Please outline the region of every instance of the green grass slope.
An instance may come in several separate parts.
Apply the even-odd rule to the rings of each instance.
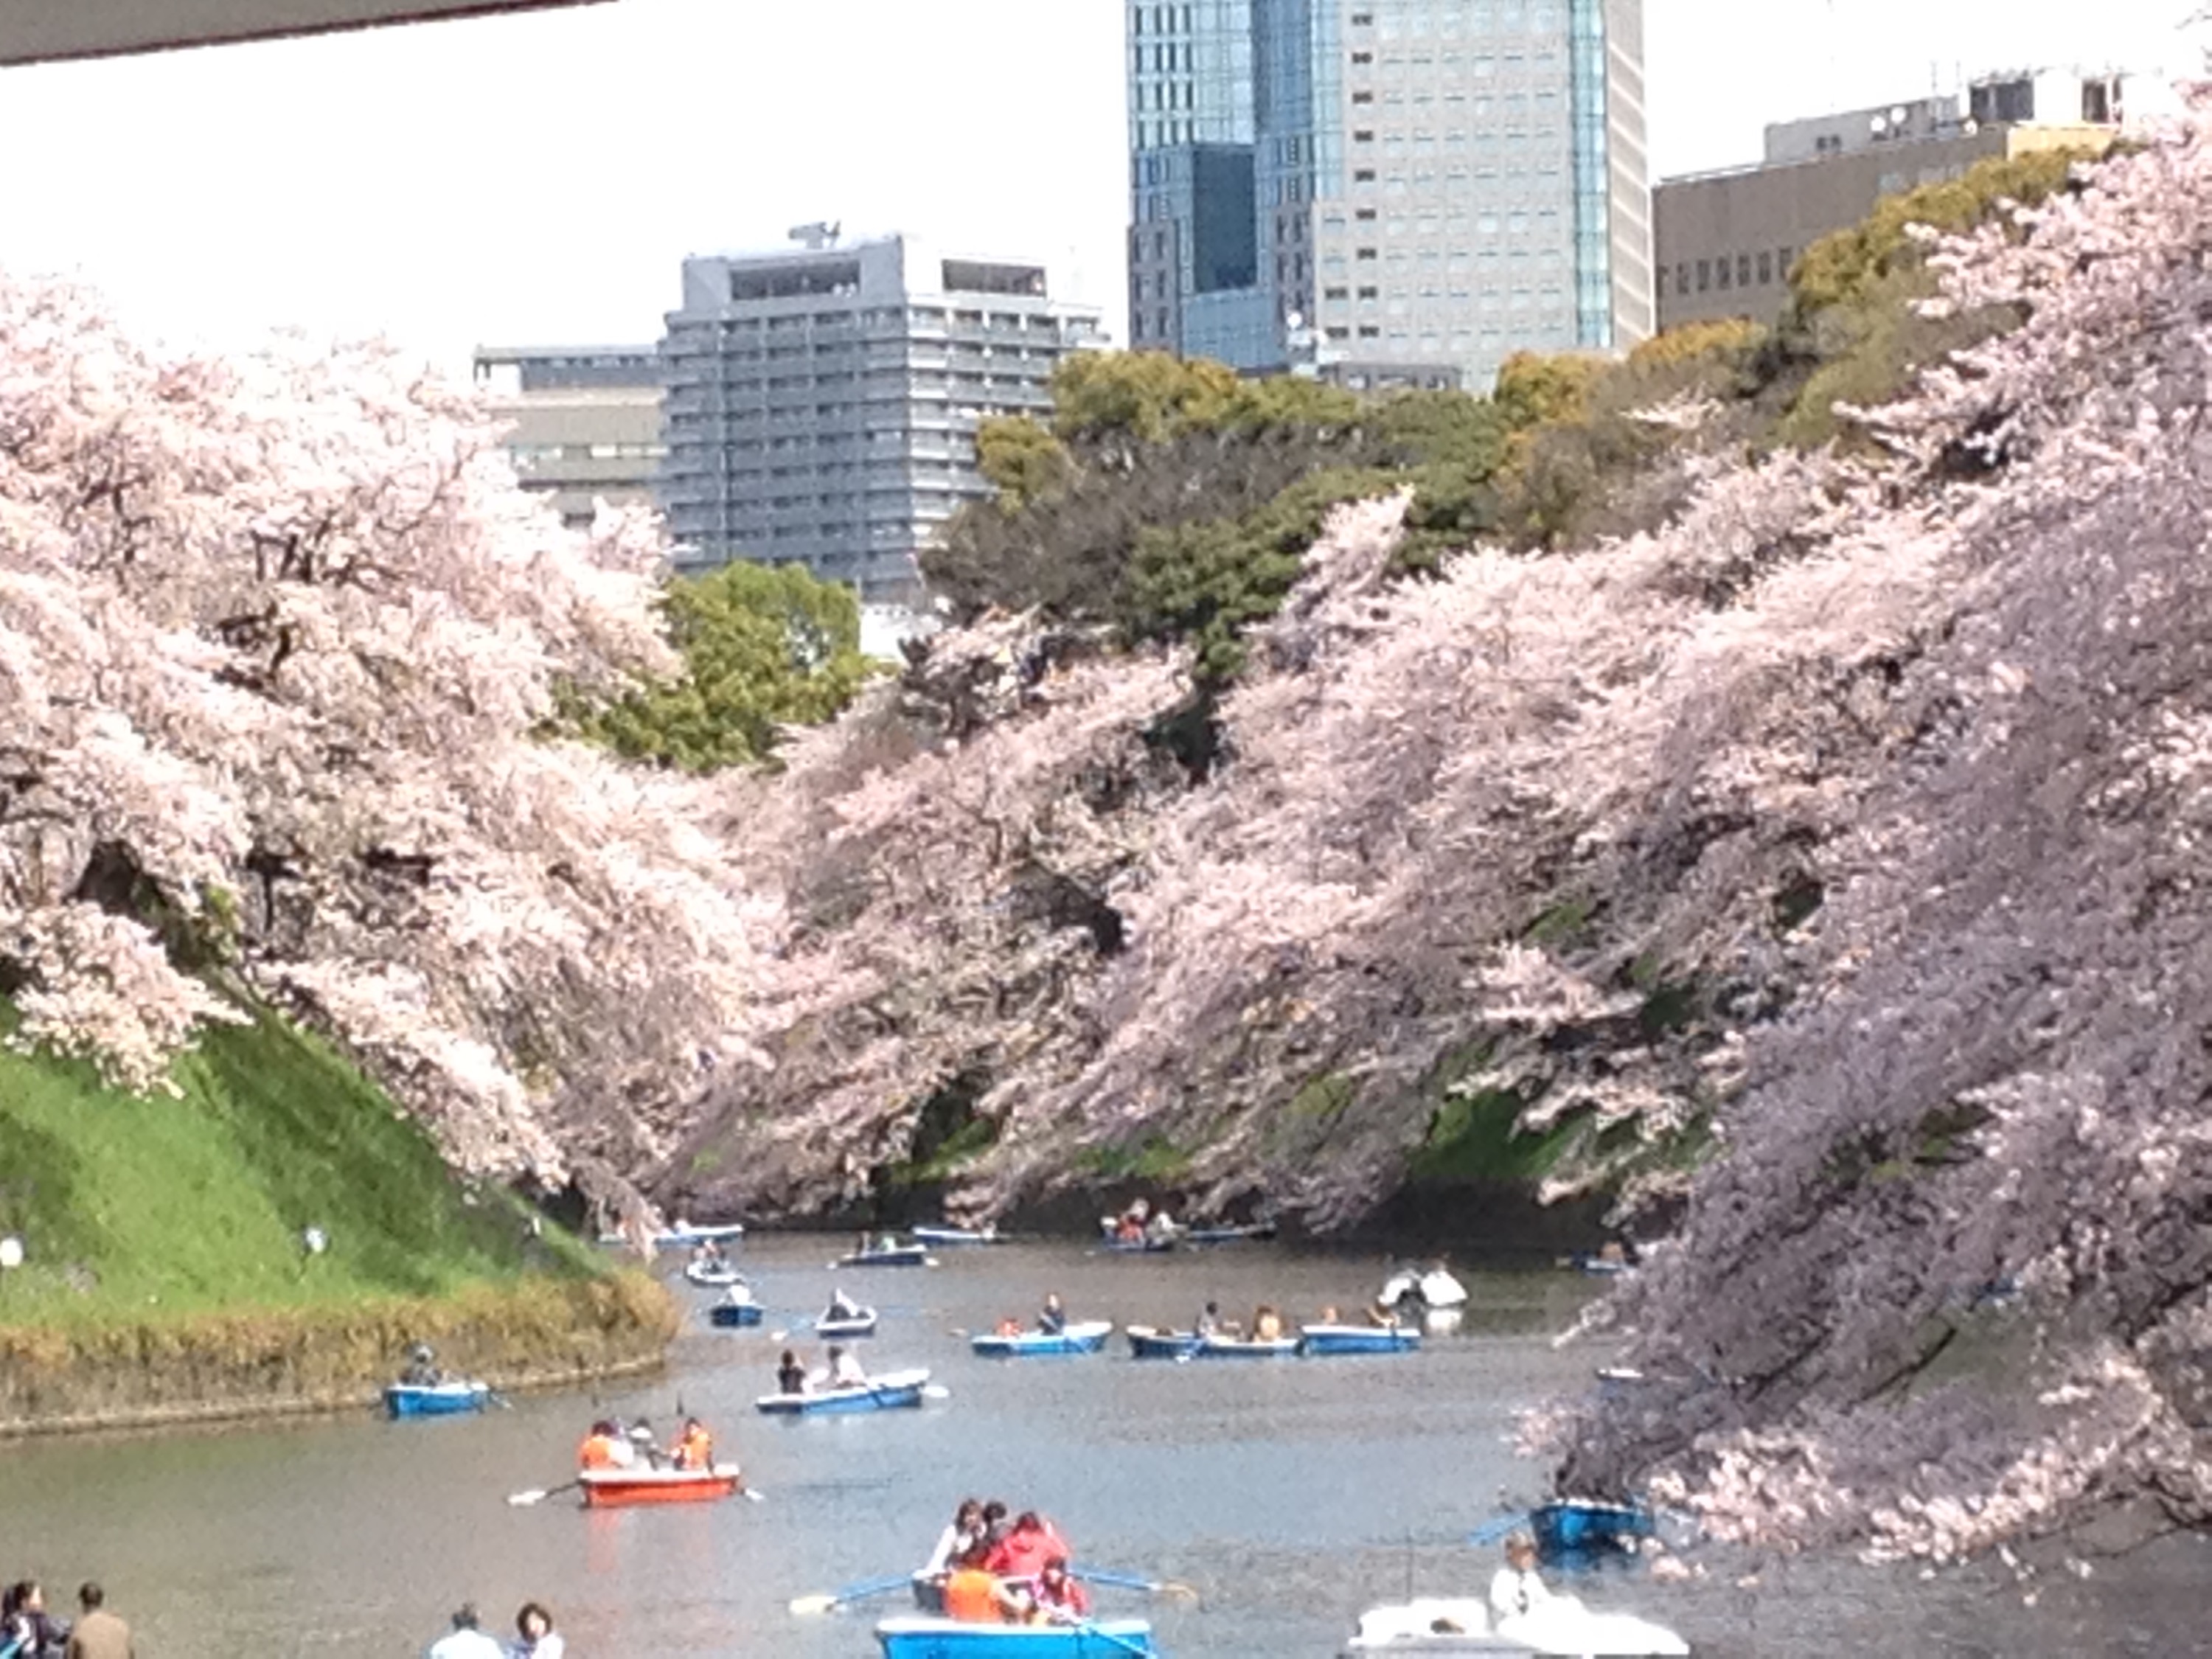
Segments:
[[[135,1098],[101,1087],[88,1066],[0,1049],[0,1233],[22,1239],[25,1264],[0,1276],[0,1326],[149,1321],[221,1310],[304,1308],[444,1296],[468,1287],[543,1277],[578,1279],[597,1271],[591,1252],[548,1224],[536,1237],[526,1206],[495,1186],[473,1191],[450,1174],[423,1132],[323,1042],[265,1014],[254,1025],[211,1029],[173,1072],[184,1097]],[[328,1236],[328,1250],[311,1258],[301,1240],[311,1225]]]

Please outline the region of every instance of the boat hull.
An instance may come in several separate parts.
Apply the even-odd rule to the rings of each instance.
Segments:
[[[1102,1241],[1100,1249],[1109,1254],[1139,1255],[1166,1253],[1176,1249],[1176,1241],[1169,1238],[1151,1238],[1127,1240],[1109,1237]]]
[[[926,1370],[886,1375],[861,1387],[794,1395],[778,1394],[757,1398],[756,1409],[763,1414],[776,1416],[807,1416],[852,1414],[921,1407],[929,1375]]]
[[[615,1508],[720,1501],[733,1495],[739,1488],[739,1472],[734,1466],[722,1465],[710,1470],[597,1470],[586,1472],[580,1477],[585,1506],[591,1508]]]
[[[1155,1654],[1148,1623],[1140,1620],[1108,1620],[1073,1626],[1023,1626],[963,1623],[940,1618],[901,1617],[879,1622],[875,1632],[884,1659],[1120,1659]]]
[[[1127,1333],[1133,1357],[1141,1359],[1187,1359],[1194,1356],[1200,1340],[1195,1333],[1165,1331],[1145,1328],[1132,1328]]]
[[[384,1389],[384,1403],[389,1417],[395,1419],[454,1415],[483,1411],[489,1400],[489,1386],[478,1381],[428,1386],[392,1384]]]
[[[1277,1226],[1270,1222],[1249,1225],[1188,1229],[1175,1235],[1180,1242],[1191,1246],[1205,1247],[1273,1239],[1277,1236]]]
[[[1344,1651],[1345,1659],[1371,1654],[1491,1656],[1492,1659],[1537,1659],[1543,1656],[1590,1656],[1594,1659],[1655,1659],[1690,1654],[1689,1646],[1673,1632],[1632,1615],[1590,1611],[1572,1597],[1562,1597],[1528,1615],[1494,1620],[1486,1602],[1474,1598],[1425,1599],[1368,1610]]]
[[[1529,1524],[1540,1555],[1546,1559],[1633,1549],[1638,1540],[1652,1534],[1656,1521],[1649,1510],[1638,1506],[1585,1500],[1569,1500],[1543,1505],[1532,1512]]]
[[[735,1267],[706,1266],[695,1263],[685,1266],[684,1275],[689,1283],[702,1288],[730,1288],[743,1283],[742,1274]]]
[[[1077,1322],[1054,1334],[1030,1329],[1010,1335],[978,1334],[970,1338],[972,1351],[981,1357],[1005,1358],[1083,1354],[1101,1351],[1114,1327],[1109,1321]]]
[[[1420,1333],[1407,1327],[1374,1328],[1351,1326],[1309,1326],[1303,1328],[1299,1346],[1301,1353],[1310,1358],[1407,1352],[1419,1348]]]
[[[921,1267],[932,1265],[926,1247],[918,1244],[893,1249],[848,1254],[832,1265],[838,1269],[878,1267]]]
[[[870,1336],[874,1334],[878,1327],[878,1315],[870,1309],[863,1316],[849,1319],[832,1320],[818,1319],[812,1322],[812,1329],[818,1337],[827,1340],[837,1340]]]
[[[1193,1357],[1200,1359],[1271,1359],[1293,1357],[1299,1352],[1299,1339],[1290,1337],[1265,1340],[1209,1337],[1199,1339]]]
[[[922,1226],[912,1229],[912,1237],[919,1244],[935,1248],[981,1246],[1001,1243],[994,1230],[980,1231],[954,1228]]]
[[[710,1324],[719,1328],[744,1328],[760,1326],[764,1321],[764,1310],[757,1303],[714,1304],[708,1310]]]

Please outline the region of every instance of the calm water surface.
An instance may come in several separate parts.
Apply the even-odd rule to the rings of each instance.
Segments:
[[[1185,1325],[1208,1295],[1242,1318],[1263,1300],[1297,1314],[1360,1304],[1381,1281],[1379,1261],[1249,1247],[1137,1259],[1094,1255],[1075,1243],[940,1252],[940,1269],[846,1273],[839,1281],[884,1312],[882,1334],[860,1347],[872,1370],[925,1364],[952,1395],[919,1411],[787,1423],[757,1418],[750,1402],[772,1386],[775,1337],[827,1301],[836,1240],[749,1241],[741,1257],[771,1313],[763,1331],[687,1334],[665,1377],[641,1389],[529,1398],[483,1418],[399,1424],[362,1419],[0,1449],[0,1576],[40,1575],[52,1589],[97,1575],[139,1631],[145,1659],[417,1653],[464,1598],[501,1623],[527,1597],[552,1605],[575,1659],[678,1659],[741,1653],[820,1659],[872,1655],[869,1615],[901,1609],[895,1601],[802,1622],[785,1611],[791,1597],[899,1571],[921,1559],[958,1498],[973,1492],[1053,1515],[1086,1560],[1199,1586],[1195,1608],[1104,1592],[1103,1610],[1151,1611],[1165,1650],[1180,1656],[1334,1655],[1364,1606],[1416,1594],[1479,1593],[1495,1563],[1463,1536],[1537,1481],[1508,1445],[1515,1408],[1584,1379],[1603,1354],[1551,1346],[1589,1288],[1565,1273],[1462,1273],[1474,1297],[1462,1328],[1403,1358],[1177,1364],[1103,1356],[996,1363],[971,1358],[963,1337],[1060,1291],[1073,1316]],[[1710,1656],[2212,1654],[2212,1546],[2172,1540],[2046,1588],[2033,1611],[2003,1577],[1975,1570],[1933,1579],[1837,1561],[1778,1565],[1706,1551],[1710,1577],[1675,1585],[1612,1573],[1576,1587],[1588,1600],[1661,1619]],[[516,1510],[505,1494],[568,1477],[576,1443],[597,1407],[651,1415],[666,1438],[678,1403],[706,1417],[767,1500],[652,1511],[583,1512],[565,1498]]]

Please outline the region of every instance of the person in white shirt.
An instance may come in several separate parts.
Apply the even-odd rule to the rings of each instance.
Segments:
[[[473,1602],[465,1603],[453,1614],[451,1632],[428,1646],[425,1659],[507,1659],[501,1644],[480,1630],[478,1612]]]
[[[833,1345],[826,1351],[829,1364],[829,1383],[831,1388],[861,1387],[866,1384],[866,1375],[856,1356],[841,1346]]]
[[[565,1646],[562,1638],[554,1631],[550,1613],[540,1604],[531,1601],[523,1604],[516,1616],[518,1639],[510,1647],[511,1659],[563,1659]]]
[[[1526,1532],[1516,1532],[1508,1538],[1504,1547],[1507,1563],[1494,1575],[1489,1595],[1492,1612],[1498,1620],[1525,1617],[1551,1601],[1553,1594],[1536,1572],[1537,1552],[1533,1538]]]

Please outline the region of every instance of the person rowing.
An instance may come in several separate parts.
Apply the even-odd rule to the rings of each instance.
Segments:
[[[711,1435],[696,1417],[687,1417],[672,1453],[672,1465],[676,1470],[690,1472],[708,1471],[714,1468],[714,1443]]]
[[[823,1323],[842,1323],[854,1322],[865,1317],[865,1309],[838,1287],[833,1289],[832,1296],[823,1317]]]
[[[1062,1624],[1083,1622],[1091,1613],[1089,1593],[1069,1572],[1068,1561],[1064,1555],[1055,1555],[1045,1561],[1031,1593],[1034,1621]]]
[[[1057,1292],[1048,1292],[1037,1320],[1037,1327],[1042,1334],[1059,1336],[1066,1330],[1067,1322],[1061,1299]]]
[[[595,1421],[579,1449],[578,1462],[580,1470],[585,1473],[631,1468],[636,1463],[635,1452],[611,1419]]]
[[[988,1570],[987,1550],[979,1544],[960,1556],[945,1583],[943,1595],[945,1617],[963,1623],[995,1624],[1023,1621],[1029,1613],[1029,1602]]]
[[[808,1392],[808,1375],[805,1368],[799,1360],[793,1350],[787,1349],[782,1352],[776,1374],[778,1393],[787,1395],[800,1395]]]
[[[1065,1561],[1072,1553],[1068,1545],[1036,1511],[1022,1511],[1009,1531],[992,1546],[986,1562],[991,1571],[1005,1579],[1030,1582],[1040,1577],[1047,1563],[1056,1557]]]
[[[841,1345],[832,1344],[827,1349],[826,1385],[832,1389],[866,1388],[868,1379],[857,1357]]]

